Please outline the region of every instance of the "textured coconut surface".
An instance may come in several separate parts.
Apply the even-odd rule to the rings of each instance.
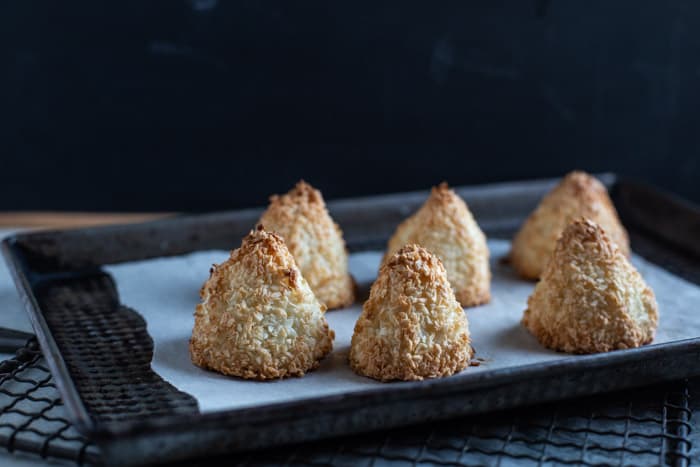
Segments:
[[[327,312],[327,319],[336,336],[332,352],[322,362],[319,368],[303,377],[263,382],[247,381],[200,369],[191,363],[188,344],[194,321],[194,309],[199,300],[199,289],[208,276],[211,265],[225,260],[230,253],[225,251],[207,251],[182,256],[127,263],[106,268],[115,278],[122,303],[135,309],[146,319],[149,333],[155,342],[155,352],[152,367],[160,375],[181,390],[197,398],[201,412],[259,406],[405,384],[401,382],[382,383],[354,374],[347,362],[353,328],[362,306],[360,301],[350,307]],[[519,323],[535,283],[520,279],[507,264],[500,262],[510,249],[510,242],[502,240],[490,240],[492,278],[491,303],[467,310],[472,341],[480,364],[449,378],[463,378],[473,373],[580,357],[547,350]],[[632,262],[655,292],[659,305],[659,327],[652,345],[700,336],[700,320],[693,311],[700,299],[700,287],[677,277],[634,254]],[[365,298],[375,276],[384,251],[354,253],[350,257],[350,270],[360,287],[360,300]]]

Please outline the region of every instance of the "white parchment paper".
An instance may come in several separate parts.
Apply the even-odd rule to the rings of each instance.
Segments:
[[[269,382],[253,382],[225,376],[197,368],[190,361],[188,343],[194,321],[193,312],[198,300],[199,289],[208,276],[210,265],[226,260],[229,254],[225,251],[211,251],[170,258],[162,258],[107,267],[116,281],[122,303],[140,312],[147,321],[148,331],[155,343],[155,353],[152,366],[156,372],[179,389],[195,396],[202,412],[248,407],[286,401],[312,398],[367,389],[384,384],[356,375],[347,364],[350,341],[355,322],[361,310],[361,303],[346,309],[327,312],[327,319],[336,336],[333,351],[322,363],[319,369],[303,377]],[[509,250],[509,241],[491,240],[492,302],[484,306],[467,309],[475,355],[486,361],[479,366],[469,368],[452,378],[469,373],[574,357],[544,349],[519,323],[534,283],[518,279],[509,267],[498,262]],[[660,307],[660,324],[654,344],[700,336],[700,316],[695,316],[693,311],[700,299],[700,287],[679,278],[635,255],[633,262],[655,292]],[[360,286],[362,297],[366,297],[370,286],[376,275],[382,252],[366,252],[350,255],[350,270]]]

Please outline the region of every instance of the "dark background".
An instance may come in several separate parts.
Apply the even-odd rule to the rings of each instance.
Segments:
[[[39,2],[24,0],[0,4],[0,50],[4,72],[0,73],[0,209],[163,210],[213,210],[265,204],[269,193],[285,191],[301,176],[322,189],[327,198],[426,188],[444,179],[455,185],[560,175],[573,168],[610,172],[647,181],[700,202],[700,1],[607,1],[315,2],[186,0]]]

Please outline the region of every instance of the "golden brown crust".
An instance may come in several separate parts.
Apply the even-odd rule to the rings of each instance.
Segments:
[[[416,245],[408,245],[397,252],[382,266],[354,330],[349,359],[351,367],[356,373],[383,381],[400,380],[418,380],[452,375],[468,367],[472,352],[466,315],[455,297],[441,261],[425,249]]]
[[[466,204],[445,182],[432,189],[430,197],[418,211],[400,224],[388,243],[387,252],[384,257],[385,261],[406,244],[414,243],[422,246],[435,255],[441,260],[447,272],[447,276],[455,291],[456,297],[463,306],[468,307],[487,303],[490,299],[490,285],[491,275],[489,263],[489,252],[485,236],[474,219]]]
[[[522,322],[545,347],[569,353],[592,353],[637,347],[652,342],[658,321],[658,309],[652,290],[646,285],[641,276],[606,234],[600,226],[589,220],[581,219],[570,224],[564,231],[547,266],[541,279],[530,298]]]
[[[302,274],[319,300],[330,309],[341,308],[353,304],[355,295],[354,283],[348,271],[348,256],[341,230],[330,217],[321,193],[305,182],[301,181],[285,195],[273,195],[270,199],[270,205],[260,218],[260,222],[268,230],[276,232],[283,237]]]
[[[204,368],[243,378],[262,380],[302,375],[318,366],[322,358],[331,351],[334,334],[329,329],[324,314],[325,308],[315,297],[297,267],[282,238],[259,227],[244,239],[240,248],[233,251],[227,261],[213,268],[201,291],[202,302],[196,307],[194,328],[190,342],[190,352],[193,363]]]
[[[573,171],[565,176],[559,184],[543,198],[538,207],[530,215],[514,238],[510,255],[511,262],[518,274],[527,279],[536,279],[540,277],[549,258],[554,250],[558,238],[569,223],[581,217],[591,219],[603,228],[626,256],[630,253],[628,236],[608,195],[607,189],[596,178],[582,171]]]

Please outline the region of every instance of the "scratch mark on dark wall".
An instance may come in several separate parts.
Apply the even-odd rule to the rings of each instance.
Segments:
[[[474,59],[458,56],[454,45],[446,38],[441,38],[435,44],[433,51],[430,69],[430,73],[435,82],[442,85],[447,81],[451,71],[458,70],[467,73],[481,75],[490,78],[494,78],[512,80],[520,79],[520,74],[518,70],[514,68],[482,62]]]
[[[198,12],[203,12],[211,10],[215,8],[218,4],[218,0],[190,0],[191,9]]]
[[[217,68],[224,69],[229,68],[224,60],[197,49],[185,44],[179,44],[168,41],[160,40],[155,40],[150,42],[148,47],[151,54],[158,56],[182,57],[188,60],[200,62]]]
[[[430,74],[436,83],[442,85],[447,81],[449,73],[454,65],[454,52],[452,46],[447,38],[440,38],[435,44],[433,51],[430,67]]]
[[[540,91],[545,100],[561,119],[567,122],[574,122],[576,118],[574,110],[570,107],[553,87],[549,85],[541,84],[540,87]]]

